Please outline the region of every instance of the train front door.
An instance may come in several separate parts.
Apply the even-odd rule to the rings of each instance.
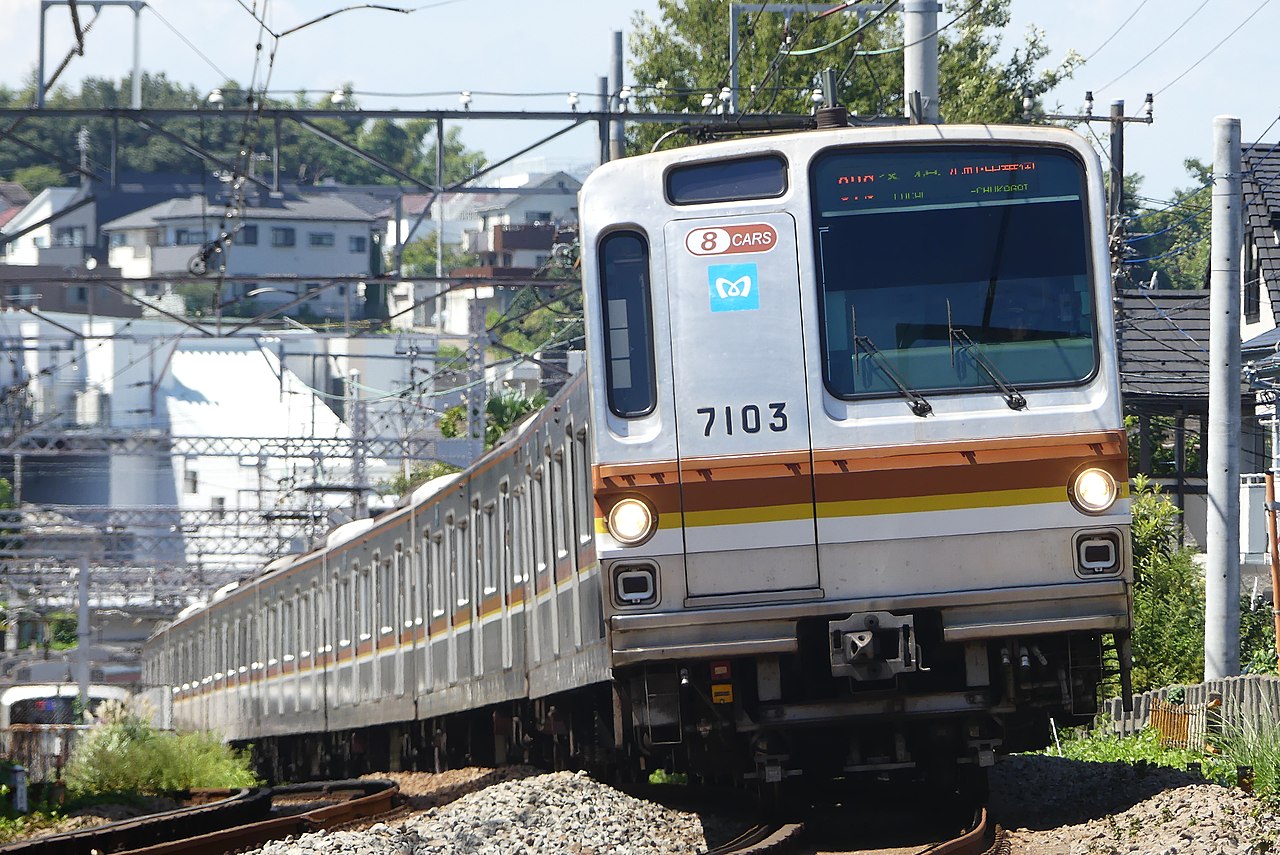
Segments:
[[[819,588],[811,451],[795,224],[790,214],[774,214],[676,221],[666,226],[668,292],[688,595],[693,597],[734,596]]]

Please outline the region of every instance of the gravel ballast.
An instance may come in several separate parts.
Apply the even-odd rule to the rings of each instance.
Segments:
[[[357,830],[322,832],[270,844],[257,851],[263,855],[451,855],[465,853],[469,855],[680,855],[705,851],[707,844],[702,818],[627,796],[580,773],[540,774],[526,767],[466,769],[438,774],[402,773],[371,776],[396,779],[413,812]],[[1083,762],[1044,756],[1002,757],[991,773],[990,818],[1010,831],[1014,855],[1237,855],[1280,851],[1280,818],[1268,803],[1177,770],[1159,767]]]
[[[480,855],[541,855],[546,852],[582,855],[691,855],[707,848],[700,818],[634,798],[595,781],[583,773],[560,772],[499,782],[395,824],[376,823],[364,831],[320,832],[270,844],[257,851],[261,855],[311,855],[315,853],[351,853],[355,855],[452,855],[459,852]]]
[[[1105,855],[1122,852],[1137,855],[1230,855],[1276,851],[1280,832],[1280,818],[1271,806],[1242,792],[1205,782],[1190,774],[1169,768],[1115,763],[1090,763],[1043,756],[1002,757],[991,773],[991,818],[1012,832],[1013,852],[1040,855]]]

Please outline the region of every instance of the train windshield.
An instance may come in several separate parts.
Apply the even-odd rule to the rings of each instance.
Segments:
[[[1064,151],[1025,146],[950,145],[888,150],[833,150],[814,159],[811,181],[823,329],[824,378],[831,393],[843,398],[898,394],[893,375],[915,393],[991,389],[997,378],[1015,388],[1078,383],[1093,375],[1097,360],[1084,170],[1079,160]]]

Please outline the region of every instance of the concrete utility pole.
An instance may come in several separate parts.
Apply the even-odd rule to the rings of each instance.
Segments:
[[[610,161],[610,120],[602,119],[599,124],[600,165]],[[600,114],[607,115],[610,110],[610,94],[608,76],[599,76],[598,81],[598,95],[599,99],[598,110]]]
[[[1209,404],[1207,465],[1208,485],[1205,652],[1205,680],[1239,675],[1240,623],[1239,460],[1241,360],[1240,353],[1240,275],[1243,226],[1242,217],[1241,126],[1238,117],[1218,116],[1213,120],[1214,142],[1211,242]]]
[[[939,124],[938,14],[942,6],[935,0],[903,0],[901,5],[904,36],[904,114],[912,124]]]
[[[614,101],[614,111],[621,115],[626,105],[621,93],[624,86],[624,54],[623,35],[622,31],[615,31],[613,45],[613,78],[611,90]],[[625,156],[625,125],[623,119],[619,118],[612,122],[610,148],[610,159],[619,159]]]
[[[467,438],[469,442],[468,453],[475,460],[483,453],[486,427],[485,418],[486,394],[485,373],[485,354],[489,341],[485,320],[485,306],[477,296],[473,296],[469,304],[468,332],[472,343],[468,350],[467,369],[467,387],[465,395]]]
[[[1118,228],[1123,210],[1124,190],[1124,137],[1125,119],[1124,114],[1125,104],[1124,100],[1116,100],[1111,103],[1110,120],[1110,157],[1111,167],[1110,172],[1109,217],[1108,232],[1114,234]]]
[[[91,632],[89,616],[89,563],[87,555],[80,555],[78,567],[78,610],[77,633],[77,672],[79,699],[82,710],[89,710],[90,664],[89,648],[91,640]]]

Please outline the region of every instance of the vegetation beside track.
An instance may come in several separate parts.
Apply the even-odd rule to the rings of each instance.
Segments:
[[[210,732],[173,732],[157,730],[144,716],[117,706],[101,715],[101,723],[86,734],[77,745],[65,771],[66,791],[74,797],[120,793],[136,795],[167,794],[198,788],[233,788],[253,786],[260,782],[252,770],[248,752],[238,752],[223,744],[218,736]]]
[[[1042,753],[1085,762],[1120,762],[1136,766],[1149,765],[1186,769],[1193,764],[1199,765],[1205,779],[1226,786],[1239,786],[1237,770],[1240,766],[1253,769],[1253,790],[1259,797],[1280,803],[1280,721],[1274,719],[1259,726],[1246,721],[1239,723],[1223,723],[1220,731],[1211,735],[1204,750],[1164,747],[1161,743],[1161,733],[1150,727],[1133,736],[1119,736],[1103,725],[1092,729],[1078,728],[1060,732],[1057,745],[1049,747]]]

